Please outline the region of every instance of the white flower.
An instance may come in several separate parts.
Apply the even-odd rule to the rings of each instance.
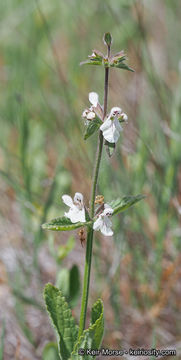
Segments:
[[[127,121],[128,118],[126,114],[122,112],[122,109],[118,107],[113,107],[108,117],[105,121],[100,127],[101,132],[102,131],[104,139],[111,143],[115,143],[118,141],[120,134],[121,130],[122,132],[122,127],[118,119],[121,118],[122,118],[123,121]]]
[[[83,113],[82,112],[82,117],[87,119],[88,120],[93,120],[95,117],[95,113],[89,109],[85,109]]]
[[[111,228],[112,224],[111,220],[109,218],[112,214],[114,210],[107,204],[104,204],[104,211],[99,215],[97,220],[95,221],[93,225],[93,229],[96,231],[98,231],[100,230],[103,235],[108,236],[112,236],[113,234],[113,232]]]
[[[123,113],[122,112],[121,117],[123,120],[123,121],[127,122],[128,121],[128,117],[127,114]]]
[[[95,92],[90,92],[89,95],[89,102],[95,107],[97,107],[98,103],[99,98],[98,100],[98,94]]]
[[[64,214],[66,217],[70,219],[72,223],[81,222],[86,222],[85,215],[85,210],[83,200],[83,196],[82,194],[77,192],[76,194],[75,192],[74,200],[68,195],[63,195],[62,198],[63,202],[68,206],[70,207],[69,211]]]
[[[89,121],[93,120],[96,116],[97,115],[102,121],[103,111],[101,105],[99,103],[99,98],[97,93],[95,92],[90,92],[89,95],[89,101],[91,104],[90,108],[84,110],[81,116]]]

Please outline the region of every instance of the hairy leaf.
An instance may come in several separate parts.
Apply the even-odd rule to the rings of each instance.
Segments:
[[[86,226],[91,224],[91,222],[87,222],[81,223],[83,222],[72,223],[71,220],[66,217],[58,217],[54,219],[53,219],[48,223],[43,224],[42,227],[43,229],[57,231],[68,231],[76,229],[81,227]]]
[[[123,198],[119,198],[116,200],[114,200],[108,204],[114,209],[113,215],[118,214],[118,213],[123,211],[127,209],[147,196],[143,195],[139,194],[140,195],[132,196],[124,196]]]
[[[48,312],[59,337],[59,353],[61,360],[67,360],[69,359],[75,343],[77,341],[78,333],[78,327],[75,323],[75,319],[73,317],[70,309],[61,292],[55,287],[51,284],[46,284],[44,292],[44,297]]]
[[[94,305],[92,309],[91,322],[91,324],[89,328],[85,330],[78,340],[74,347],[73,351],[71,355],[71,360],[83,360],[81,359],[87,360],[94,359],[95,357],[88,355],[85,354],[83,357],[78,353],[79,349],[98,349],[101,345],[104,329],[103,305],[103,304],[100,298]]]
[[[100,346],[102,341],[104,330],[104,326],[103,307],[103,303],[101,299],[98,299],[93,306],[91,312],[91,325],[92,325],[96,324],[95,333],[95,337],[94,344],[93,344],[96,349],[99,349]]]

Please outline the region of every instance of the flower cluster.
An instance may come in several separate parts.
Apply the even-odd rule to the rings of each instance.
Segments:
[[[122,129],[121,123],[127,121],[128,119],[127,115],[124,113],[120,107],[113,107],[108,115],[104,117],[103,112],[103,108],[99,102],[99,95],[95,92],[89,92],[89,101],[91,106],[83,111],[82,116],[85,120],[85,124],[89,126],[89,123],[95,121],[98,117],[100,124],[100,129],[102,132],[104,138],[107,142],[115,144],[118,140]],[[64,216],[70,219],[72,223],[80,222],[84,223],[86,222],[85,209],[83,198],[83,194],[76,192],[73,200],[69,195],[63,195],[62,198],[63,202],[69,207],[69,211],[64,213]],[[107,204],[103,204],[100,212],[98,208],[98,213],[94,219],[93,228],[96,231],[101,231],[101,233],[107,236],[112,236],[113,232],[111,228],[112,224],[110,218],[113,213],[113,209]]]
[[[127,122],[128,118],[126,114],[124,112],[123,113],[121,108],[117,107],[113,107],[108,115],[103,120],[103,109],[99,102],[99,98],[97,93],[93,92],[89,93],[89,100],[91,104],[91,108],[85,109],[82,115],[83,118],[86,119],[86,125],[97,117],[103,122],[101,126],[100,125],[100,130],[102,131],[104,139],[110,143],[115,143],[118,141],[120,134],[122,130],[121,122]]]
[[[63,202],[70,208],[68,212],[65,212],[64,216],[70,219],[72,223],[81,222],[83,223],[86,222],[85,213],[85,208],[82,194],[77,192],[77,194],[76,192],[73,200],[69,195],[63,195],[62,198]],[[103,235],[108,236],[112,236],[113,232],[111,228],[112,227],[112,223],[109,217],[113,214],[113,210],[108,204],[104,204],[104,208],[97,216],[97,217],[94,222],[93,227],[94,231],[98,231],[100,230]]]
[[[95,92],[90,92],[89,95],[89,101],[91,104],[90,108],[84,110],[82,114],[82,117],[87,120],[86,123],[90,123],[88,122],[96,118],[97,115],[102,121],[103,114],[103,110],[102,107],[99,102],[99,98],[97,93]]]
[[[120,134],[121,130],[122,132],[122,127],[120,123],[120,119],[122,121],[127,121],[128,118],[126,114],[122,112],[122,109],[118,107],[113,107],[111,110],[109,115],[102,125],[100,126],[100,130],[101,130],[105,139],[106,140],[111,143],[115,143],[118,141]]]

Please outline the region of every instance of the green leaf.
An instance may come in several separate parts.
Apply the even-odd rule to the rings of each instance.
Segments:
[[[57,344],[53,342],[49,342],[51,343],[46,344],[45,348],[44,348],[42,356],[42,360],[60,360],[60,357],[59,357]]]
[[[141,200],[147,196],[143,195],[139,194],[140,195],[132,196],[125,196],[122,198],[118,198],[118,199],[111,202],[109,204],[114,210],[113,215],[118,214],[120,212],[124,211],[133,205]]]
[[[85,354],[82,358],[82,356],[78,354],[79,349],[99,349],[101,345],[104,329],[103,305],[103,304],[100,298],[94,305],[92,309],[91,318],[91,324],[89,328],[85,330],[78,340],[74,347],[74,349],[71,355],[71,360],[83,360],[81,359],[87,360],[94,359],[95,357]]]
[[[78,327],[75,323],[75,319],[73,317],[70,309],[61,292],[55,287],[51,284],[46,284],[44,292],[44,297],[48,312],[59,337],[59,353],[61,360],[68,360],[73,349],[74,345],[77,340],[78,334]]]
[[[72,309],[73,308],[77,305],[78,298],[79,300],[80,290],[80,277],[79,270],[77,265],[73,265],[70,271],[69,276],[69,303]]]
[[[109,66],[119,68],[133,72],[134,72],[134,69],[133,69],[127,65],[123,62],[122,61],[117,63],[113,63]]]
[[[103,303],[101,299],[98,299],[93,306],[91,312],[91,325],[92,325],[96,324],[95,333],[95,337],[94,344],[93,344],[96,349],[99,349],[100,346],[102,341],[104,330],[104,326],[103,307]]]
[[[84,135],[84,140],[86,140],[96,131],[97,131],[102,123],[103,122],[99,119],[97,118],[95,119],[90,121],[86,129],[86,131]]]
[[[68,231],[76,229],[81,227],[86,226],[91,224],[91,222],[87,222],[81,223],[83,222],[72,223],[71,220],[66,217],[58,217],[54,219],[53,219],[48,223],[43,224],[42,227],[43,229],[57,231]]]

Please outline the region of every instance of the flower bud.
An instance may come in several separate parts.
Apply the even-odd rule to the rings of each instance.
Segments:
[[[111,46],[112,42],[112,37],[110,33],[108,32],[104,34],[103,39],[104,44],[108,46],[109,48]]]

